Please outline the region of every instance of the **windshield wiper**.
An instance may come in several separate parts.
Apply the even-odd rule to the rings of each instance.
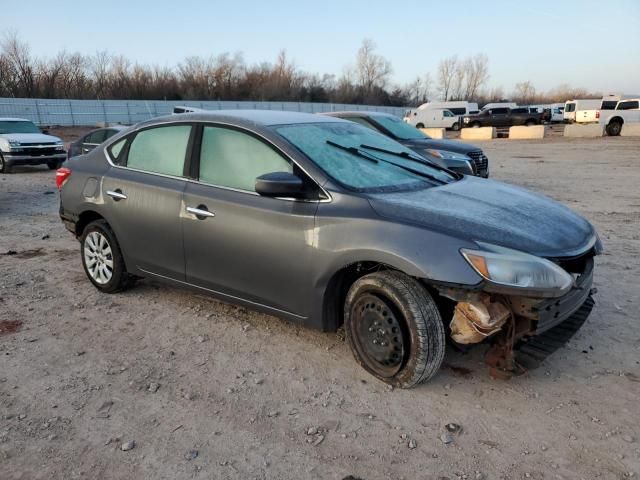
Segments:
[[[350,147],[339,144],[330,140],[326,140],[326,143],[334,147],[350,153],[354,155],[367,160],[373,163],[379,163],[379,159],[374,156],[362,151],[355,147]]]
[[[389,154],[411,160],[417,163],[425,164],[425,160],[429,166],[445,172],[449,174],[457,175],[456,172],[452,172],[452,171],[433,162],[428,159],[411,154],[408,152],[399,152],[385,149],[377,147],[364,144],[361,144],[360,147]]]
[[[365,144],[361,144],[360,147],[389,154],[396,156],[402,157],[408,159],[424,164],[424,158],[413,155],[408,152],[403,152],[405,151],[400,152],[389,150]]]
[[[398,152],[364,144],[361,144],[360,147],[377,151],[404,158],[420,164],[424,166],[433,167],[451,174],[448,170],[433,163],[428,160],[421,157],[415,156],[407,152]],[[432,180],[443,184],[450,183],[446,181],[428,173],[417,171],[411,168],[410,171],[415,172]],[[405,169],[409,169],[411,167],[405,167],[394,162],[387,162]]]
[[[431,175],[412,168],[378,157],[367,152],[364,152],[356,147],[350,147],[339,144],[327,139],[326,143],[330,145],[350,153],[354,155],[368,160],[374,163],[382,162],[393,165],[404,170],[416,175],[424,177],[438,183],[445,184],[448,182]],[[419,162],[424,165],[424,162],[413,159],[414,161]]]

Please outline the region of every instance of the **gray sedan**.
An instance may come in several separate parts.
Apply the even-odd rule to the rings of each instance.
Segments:
[[[493,344],[488,360],[494,373],[505,375],[520,371],[522,359],[541,360],[563,344],[586,319],[592,307],[593,257],[602,250],[595,230],[587,220],[550,199],[511,185],[459,174],[426,163],[411,150],[372,129],[340,119],[300,113],[261,111],[223,111],[180,115],[147,121],[120,133],[83,157],[73,158],[56,173],[61,195],[60,216],[67,227],[81,242],[81,262],[91,283],[102,292],[113,293],[132,286],[141,276],[188,288],[329,332],[344,325],[347,340],[359,364],[380,380],[399,387],[411,387],[434,376],[443,361],[447,336],[454,345]]]

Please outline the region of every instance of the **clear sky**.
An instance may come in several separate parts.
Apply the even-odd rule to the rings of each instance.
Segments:
[[[423,0],[324,0],[311,2],[302,0],[219,1],[173,0],[114,0],[95,2],[88,0],[12,0],[2,8],[2,31],[13,30],[30,45],[35,57],[51,56],[63,49],[90,54],[103,49],[141,63],[173,66],[186,56],[241,51],[247,63],[273,61],[283,47],[298,67],[309,72],[340,74],[347,65],[354,62],[355,53],[364,38],[374,39],[379,52],[393,62],[393,82],[405,83],[428,71],[434,78],[439,60],[454,54],[461,57],[484,52],[489,56],[490,86],[502,86],[508,93],[518,81],[531,80],[539,92],[563,83],[605,92],[640,93],[640,0],[581,0],[530,1],[484,0],[433,1]]]

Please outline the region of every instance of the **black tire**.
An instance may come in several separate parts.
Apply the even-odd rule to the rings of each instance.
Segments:
[[[0,173],[3,173],[7,174],[11,172],[11,168],[5,161],[1,153],[0,156]]]
[[[437,306],[430,294],[418,281],[400,272],[392,271],[380,271],[361,277],[350,287],[345,301],[344,312],[346,338],[353,354],[359,364],[370,373],[384,382],[399,388],[411,388],[433,377],[442,364],[445,351],[445,329]],[[383,355],[382,361],[373,357]]]
[[[456,122],[452,125],[451,129],[454,131],[458,131],[460,130],[460,126],[458,122]]]
[[[50,170],[56,170],[61,167],[61,166],[63,162],[61,161],[50,161],[52,162],[48,162],[47,165]]]
[[[95,220],[86,226],[80,238],[81,254],[83,267],[87,276],[94,286],[99,290],[106,293],[115,293],[126,289],[132,286],[135,282],[135,278],[127,272],[123,257],[115,235],[106,221],[102,220]],[[101,277],[103,281],[99,281],[90,270],[87,264],[87,256],[85,253],[87,249],[91,250],[90,240],[89,237],[94,233],[103,237],[108,243],[111,254],[104,257],[112,262],[110,279],[106,280],[106,277]]]
[[[612,121],[607,125],[606,130],[607,134],[610,136],[616,136],[620,135],[622,127],[622,122],[616,121]]]
[[[525,124],[525,126],[532,126],[536,125],[536,122],[533,120],[528,120]]]
[[[425,128],[423,123],[418,123],[417,125],[416,123],[416,128]]]
[[[475,122],[470,125],[473,128],[480,128],[481,126],[480,122]]]

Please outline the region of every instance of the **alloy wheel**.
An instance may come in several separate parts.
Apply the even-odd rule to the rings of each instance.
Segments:
[[[112,250],[107,238],[101,233],[97,231],[93,231],[86,236],[84,243],[84,256],[86,269],[93,280],[99,284],[105,284],[109,282],[113,276],[113,268],[114,264]]]

